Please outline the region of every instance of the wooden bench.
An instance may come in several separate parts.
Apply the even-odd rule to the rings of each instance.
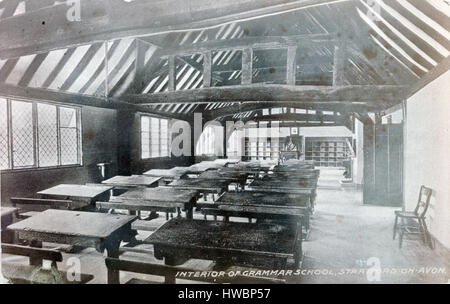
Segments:
[[[136,221],[132,222],[131,227],[133,230],[150,231],[155,231],[163,224],[159,223],[155,224],[155,221],[141,220],[134,220]]]
[[[48,209],[59,209],[74,210],[82,208],[87,206],[88,204],[84,202],[77,202],[70,200],[47,199],[35,198],[18,198],[14,197],[10,199],[13,206],[19,209],[18,216],[21,219],[30,217]]]
[[[112,258],[107,258],[105,261],[108,270],[123,271],[165,277],[165,283],[171,283],[173,278],[177,279],[194,281],[198,282],[215,283],[221,284],[225,283],[254,284],[258,283],[261,284],[285,284],[284,280],[274,278],[252,277],[244,276],[240,275],[232,277],[223,276],[214,278],[212,277],[193,277],[185,276],[176,278],[177,274],[182,272],[191,273],[205,271],[211,271],[211,269],[206,270],[202,270],[183,267],[177,267],[147,262],[133,260]],[[162,284],[154,281],[132,278],[124,284]],[[117,281],[114,282],[110,281],[109,284],[121,284]]]
[[[8,244],[2,244],[2,254],[8,254],[29,257],[29,265],[15,264],[2,262],[2,275],[14,284],[52,283],[61,284],[83,284],[93,280],[93,275],[81,274],[79,281],[68,279],[67,272],[58,270],[57,266],[57,262],[62,262],[63,258],[61,253],[55,250]],[[43,260],[51,261],[51,269],[43,269]]]

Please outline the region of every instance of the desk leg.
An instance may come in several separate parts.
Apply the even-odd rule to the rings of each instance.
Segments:
[[[295,269],[298,269],[302,260],[302,254],[303,256],[302,249],[302,238],[303,240],[302,225],[300,220],[297,225],[297,236],[295,241],[294,252]]]
[[[112,241],[108,241],[106,245],[107,255],[110,258],[118,258],[119,254],[120,240],[110,240]],[[108,269],[107,272],[107,278],[108,284],[120,284],[120,274],[118,270]]]
[[[194,219],[193,218],[193,207],[191,206],[187,208],[186,213],[186,218],[190,220]]]
[[[10,230],[7,229],[7,226],[11,225],[14,221],[14,216],[11,214],[1,220],[1,237],[2,243],[14,243],[15,241],[15,235],[14,231]]]
[[[30,257],[29,259],[30,265],[37,266],[42,266],[43,260],[42,258],[36,257]],[[30,247],[38,248],[42,248],[42,243],[41,241],[33,240],[31,241],[30,242]]]

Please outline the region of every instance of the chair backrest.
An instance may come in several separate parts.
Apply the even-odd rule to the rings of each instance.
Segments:
[[[421,186],[417,205],[414,211],[419,217],[424,218],[429,206],[432,193],[432,189],[429,188],[424,186]]]

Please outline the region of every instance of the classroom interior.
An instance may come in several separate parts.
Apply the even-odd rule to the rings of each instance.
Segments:
[[[450,199],[449,195],[450,107],[450,3],[440,0],[270,0],[248,0],[136,1],[108,0],[75,2],[72,7],[64,1],[0,0],[0,146],[1,268],[0,283],[65,283],[69,284],[240,283],[300,284],[345,283],[448,283],[450,267]]]

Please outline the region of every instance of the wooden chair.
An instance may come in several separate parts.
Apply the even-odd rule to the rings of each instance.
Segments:
[[[399,233],[399,248],[401,248],[403,240],[404,234],[420,234],[423,242],[429,245],[432,250],[433,248],[431,238],[427,227],[425,219],[427,210],[428,210],[432,193],[432,189],[428,188],[424,186],[421,186],[417,205],[413,211],[395,211],[396,216],[394,225],[393,238],[395,240],[397,232]],[[399,218],[401,222],[398,223]]]
[[[57,262],[62,262],[63,258],[61,253],[55,250],[8,244],[2,244],[2,254],[9,254],[29,257],[29,265],[24,265],[16,263],[10,263],[2,262],[2,275],[14,284],[30,284],[37,283],[46,284],[50,283],[63,284],[83,284],[93,280],[93,275],[81,274],[79,281],[68,279],[67,272],[58,270],[57,266]],[[47,260],[51,262],[51,269],[43,269],[43,260]]]

